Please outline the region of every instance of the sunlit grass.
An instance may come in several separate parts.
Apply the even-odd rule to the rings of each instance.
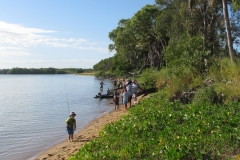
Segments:
[[[91,142],[80,149],[78,153],[70,158],[71,160],[82,159],[201,159],[209,157],[213,159],[215,158],[219,159],[220,158],[226,159],[232,156],[240,153],[239,147],[240,143],[240,103],[234,103],[226,105],[211,105],[207,104],[195,105],[183,105],[177,102],[164,102],[159,99],[157,94],[145,100],[135,107],[129,110],[129,114],[123,117],[117,122],[106,125],[104,129],[100,133],[100,138],[92,140]]]

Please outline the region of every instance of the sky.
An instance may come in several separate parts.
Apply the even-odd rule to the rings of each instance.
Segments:
[[[112,43],[108,37],[109,32],[116,28],[120,19],[125,19],[130,18],[143,7],[148,4],[154,4],[154,0],[20,0],[1,0],[0,3],[1,8],[0,11],[0,69],[7,69],[16,67],[21,68],[46,68],[50,67],[59,68],[91,68],[100,61],[106,58],[111,57],[115,54],[108,51],[108,45]]]

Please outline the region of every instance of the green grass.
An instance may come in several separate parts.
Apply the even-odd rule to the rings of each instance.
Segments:
[[[71,157],[70,160],[91,159],[144,159],[148,160],[155,159],[175,159],[221,159],[228,159],[235,155],[240,154],[240,103],[237,102],[225,105],[195,104],[183,105],[178,102],[165,102],[160,99],[158,94],[155,94],[129,110],[129,114],[122,117],[119,121],[106,125],[104,129],[100,132],[100,137],[93,140],[80,149],[78,153]]]
[[[77,75],[93,75],[93,76],[97,73],[93,72],[84,72],[82,73],[77,73]]]

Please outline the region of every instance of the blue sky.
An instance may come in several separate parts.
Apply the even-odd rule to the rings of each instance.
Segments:
[[[154,0],[70,0],[2,0],[0,3],[1,8],[0,13],[0,69],[13,68],[13,67],[26,68],[45,68],[49,67],[60,68],[91,68],[101,60],[113,56],[114,53],[109,53],[108,46],[111,42],[108,37],[108,33],[115,29],[119,20],[123,18],[130,18],[139,10],[147,4],[154,4]]]

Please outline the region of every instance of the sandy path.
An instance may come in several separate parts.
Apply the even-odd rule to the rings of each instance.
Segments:
[[[123,114],[128,114],[123,105],[120,105],[119,110],[117,111],[113,111],[109,113],[103,115],[99,117],[93,121],[88,125],[81,130],[76,134],[74,134],[74,141],[69,143],[67,139],[63,142],[54,146],[51,148],[42,153],[35,158],[35,160],[64,160],[68,159],[71,155],[76,153],[79,149],[82,146],[86,143],[90,141],[90,140],[99,136],[99,130],[103,128],[104,126],[105,125],[115,121],[119,120],[120,118]],[[139,100],[143,97],[139,95],[138,100]],[[114,109],[114,103],[113,105],[112,103],[113,107]]]

